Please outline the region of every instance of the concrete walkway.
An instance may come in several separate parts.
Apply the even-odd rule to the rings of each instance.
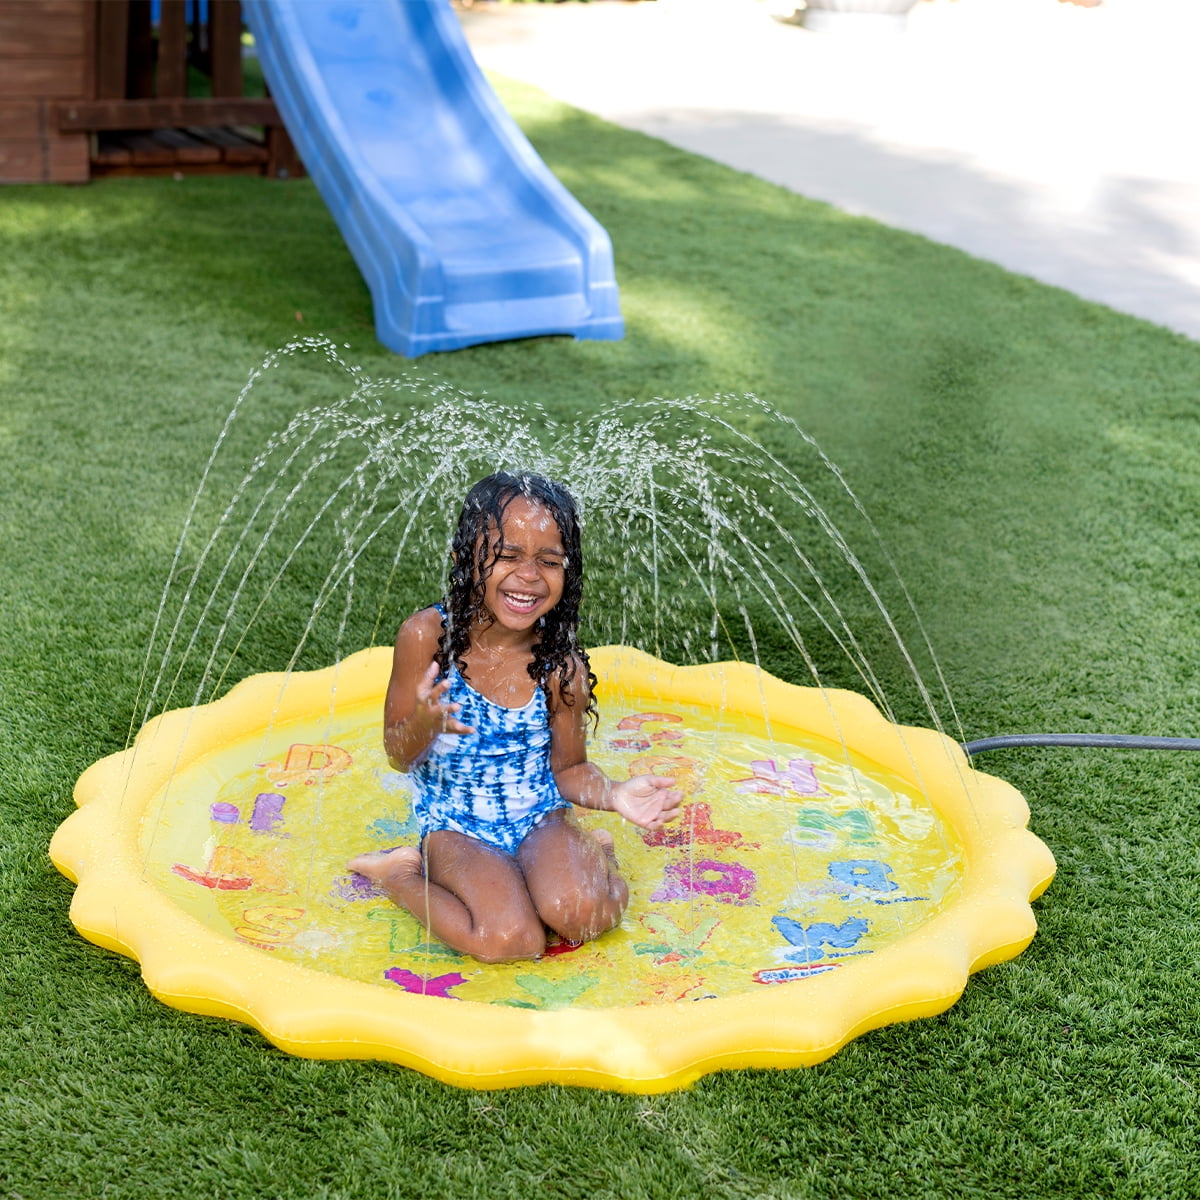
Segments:
[[[1200,339],[1200,75],[1200,0],[1106,0],[1101,8],[1083,9],[1049,0],[921,0],[902,35],[871,38],[813,33],[787,20],[795,6],[784,0],[656,0],[652,3],[530,4],[479,3],[459,15],[482,67],[533,84],[577,107],[850,211],[914,232]]]

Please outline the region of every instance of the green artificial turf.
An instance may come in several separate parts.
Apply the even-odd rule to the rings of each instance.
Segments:
[[[366,289],[312,183],[235,179],[105,181],[85,188],[11,187],[0,192],[0,801],[5,833],[0,842],[0,1196],[7,1198],[476,1196],[1185,1197],[1197,1191],[1199,761],[1184,755],[1015,750],[979,760],[1028,796],[1035,830],[1057,854],[1060,875],[1037,909],[1041,933],[1023,956],[973,977],[961,1001],[942,1016],[869,1034],[813,1070],[724,1072],[679,1093],[645,1099],[555,1087],[471,1094],[381,1063],[299,1061],[243,1026],[168,1010],[144,990],[136,965],[84,942],[67,920],[71,889],[45,853],[84,767],[124,746],[160,594],[195,486],[233,400],[263,356],[297,335],[325,333],[372,377],[404,368],[374,340]],[[1200,649],[1196,613],[1200,345],[914,237],[859,220],[565,108],[525,88],[502,84],[502,94],[551,167],[612,234],[628,335],[620,344],[539,338],[420,359],[417,372],[566,423],[627,399],[752,392],[809,431],[843,470],[911,592],[969,737],[1020,731],[1098,731],[1188,735],[1200,728]],[[346,379],[315,355],[286,362],[249,404],[230,449],[249,454],[300,408],[337,397]],[[830,575],[899,714],[921,721],[922,704],[882,623],[834,564]],[[239,670],[281,667],[320,570],[302,565],[239,652]],[[795,471],[813,472],[812,452],[785,428],[747,407],[736,419]],[[867,536],[853,545],[909,639],[920,638],[880,545]],[[246,459],[221,458],[196,520],[212,526]],[[802,662],[782,638],[764,637],[762,661],[778,674],[806,683]],[[832,682],[854,683],[848,671],[811,632]],[[375,616],[355,614],[346,641],[371,640]],[[403,587],[418,588],[428,563],[402,562]]]

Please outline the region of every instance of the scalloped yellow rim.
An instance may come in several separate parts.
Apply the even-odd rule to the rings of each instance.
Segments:
[[[909,935],[834,972],[726,998],[602,1009],[527,1010],[389,990],[282,961],[222,935],[175,905],[145,879],[138,834],[154,800],[173,776],[233,736],[329,710],[333,694],[339,711],[381,706],[392,659],[389,648],[368,649],[322,671],[252,676],[215,703],[167,713],[147,723],[130,749],[98,761],[81,776],[74,791],[78,808],[57,830],[49,850],[56,868],[78,884],[71,905],[71,922],[90,941],[138,960],[150,992],[171,1007],[244,1021],[288,1053],[315,1058],[359,1058],[392,1061],[462,1087],[491,1088],[551,1082],[650,1094],[687,1086],[706,1073],[728,1068],[800,1066],[818,1063],[864,1032],[890,1023],[937,1014],[956,1002],[971,972],[1016,956],[1031,942],[1037,926],[1029,903],[1047,888],[1056,870],[1052,853],[1027,827],[1030,809],[1009,784],[974,770],[958,745],[938,731],[892,724],[864,697],[846,691],[798,687],[741,662],[678,668],[628,647],[604,647],[591,653],[602,705],[607,691],[712,708],[761,721],[766,712],[774,729],[828,740],[919,788],[963,845],[962,886],[948,905]]]

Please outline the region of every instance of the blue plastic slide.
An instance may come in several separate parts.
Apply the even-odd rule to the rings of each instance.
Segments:
[[[407,357],[489,341],[553,334],[600,339],[623,337],[610,240],[605,231],[549,171],[497,99],[475,63],[448,0],[243,0],[243,12],[255,39],[268,85],[303,161],[331,211],[373,295],[377,336],[389,348]]]

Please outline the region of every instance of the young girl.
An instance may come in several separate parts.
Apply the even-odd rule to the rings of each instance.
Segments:
[[[586,834],[570,816],[571,805],[611,811],[654,831],[677,816],[681,797],[671,779],[644,774],[616,784],[586,758],[586,719],[595,716],[594,675],[576,637],[583,577],[578,517],[573,499],[561,485],[540,477],[497,473],[476,484],[465,500],[452,547],[452,566],[446,600],[409,616],[398,632],[384,715],[384,745],[392,765],[413,775],[421,845],[352,859],[349,867],[373,880],[444,943],[486,962],[538,957],[545,949],[547,928],[569,942],[589,941],[618,924],[629,898],[607,833]]]

